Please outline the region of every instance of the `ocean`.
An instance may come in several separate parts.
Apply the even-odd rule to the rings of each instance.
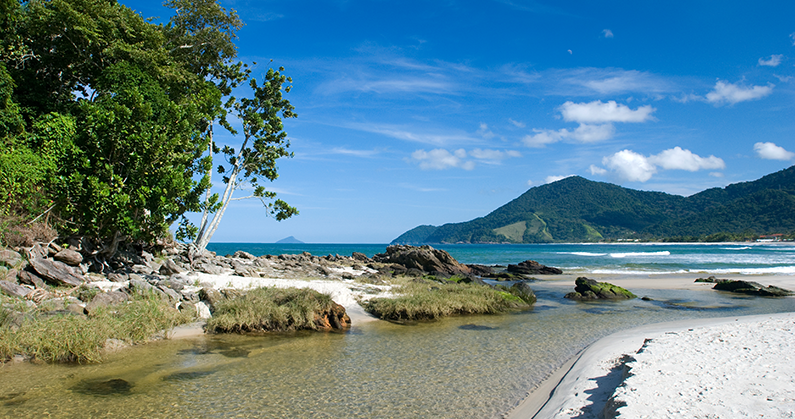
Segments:
[[[586,244],[448,244],[432,246],[448,252],[461,263],[496,265],[516,264],[528,259],[535,260],[545,265],[557,267],[571,273],[632,274],[650,274],[693,273],[713,275],[726,274],[757,275],[765,274],[784,275],[795,275],[795,243],[788,242],[770,243],[753,243],[682,244],[652,243]],[[210,243],[207,249],[222,255],[231,254],[238,250],[243,250],[258,256],[266,254],[297,254],[305,251],[317,256],[336,255],[350,256],[354,252],[360,252],[370,257],[377,253],[384,253],[388,244],[270,244],[248,243]]]

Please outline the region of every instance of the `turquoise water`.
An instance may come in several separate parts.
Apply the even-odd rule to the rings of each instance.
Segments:
[[[643,274],[666,273],[743,274],[768,274],[795,275],[795,243],[753,243],[721,244],[538,244],[516,245],[435,245],[434,247],[447,251],[460,262],[491,265],[515,264],[528,259],[536,260],[543,264],[561,268],[568,272],[597,273],[638,273]],[[363,253],[370,257],[377,253],[384,253],[387,244],[289,244],[211,243],[207,248],[222,255],[233,253],[237,250],[244,250],[258,256],[266,254],[296,254],[305,251],[317,256],[332,254],[348,256],[355,251]]]

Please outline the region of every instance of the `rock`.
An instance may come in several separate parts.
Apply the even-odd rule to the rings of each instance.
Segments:
[[[180,294],[176,291],[163,285],[158,285],[155,289],[166,295],[172,300],[175,301],[180,301],[182,298]]]
[[[54,255],[54,259],[64,263],[71,266],[76,266],[80,265],[83,261],[83,257],[80,253],[70,249],[63,249],[58,252]]]
[[[203,302],[197,302],[196,305],[198,314],[197,317],[203,319],[207,319],[211,317],[211,312],[209,307]]]
[[[526,282],[517,282],[511,286],[512,293],[527,303],[531,305],[535,303],[538,300],[533,291],[530,287]]]
[[[178,304],[178,310],[181,312],[186,312],[196,317],[199,313],[196,305],[192,303],[184,301],[183,301]]]
[[[18,280],[22,283],[32,285],[36,288],[44,289],[46,286],[44,279],[39,276],[34,272],[26,269],[18,273],[17,276]]]
[[[240,250],[242,251],[236,251],[233,256],[235,258],[239,258],[243,259],[252,260],[252,261],[257,259],[257,257],[250,253]]]
[[[324,311],[315,313],[314,322],[318,330],[328,331],[329,330],[340,330],[349,328],[351,324],[350,317],[347,315],[344,307],[332,301],[330,309]]]
[[[563,273],[561,269],[553,267],[549,267],[532,260],[527,260],[516,265],[509,264],[507,268],[507,272],[529,275],[555,275]]]
[[[208,287],[203,287],[199,292],[199,297],[202,301],[206,302],[211,312],[215,311],[215,305],[224,299],[224,296],[219,291],[214,288]]]
[[[469,267],[472,274],[483,277],[488,277],[493,274],[493,267],[484,265],[472,264],[468,264],[465,266]]]
[[[122,273],[114,272],[107,275],[107,279],[112,282],[118,282],[116,283],[124,282],[128,281],[130,277],[127,273]]]
[[[23,298],[30,294],[33,290],[25,286],[17,284],[18,283],[2,280],[0,280],[0,291],[10,296],[19,298]]]
[[[184,270],[171,259],[166,259],[163,263],[159,268],[159,272],[163,275],[171,275],[184,272]]]
[[[374,261],[382,263],[390,263],[402,265],[407,269],[415,268],[430,273],[442,273],[450,276],[457,275],[465,277],[471,275],[471,270],[468,266],[461,264],[457,261],[446,251],[434,249],[430,246],[426,245],[419,247],[404,245],[392,245],[387,247],[386,253],[378,254],[373,257]]]
[[[84,310],[86,314],[91,315],[95,314],[98,309],[109,306],[122,303],[129,300],[129,296],[123,292],[119,291],[114,291],[106,293],[99,293],[87,304]]]
[[[130,268],[133,273],[145,275],[152,274],[155,270],[154,268],[148,265],[134,265]],[[159,270],[159,266],[158,264],[158,268]]]
[[[767,287],[756,282],[739,280],[722,280],[717,282],[713,289],[717,290],[754,295],[768,296],[772,296],[776,297],[793,295],[792,291],[777,287],[771,285]]]
[[[707,278],[698,278],[693,282],[700,283],[717,283],[723,281],[728,281],[725,279],[719,279],[714,276],[710,276]]]
[[[17,267],[22,261],[22,256],[18,253],[11,250],[0,250],[0,265],[4,265],[10,268]]]
[[[39,258],[31,258],[30,263],[31,267],[41,276],[45,279],[59,285],[78,286],[84,282],[84,277],[75,269],[64,263],[49,259]]]
[[[371,262],[371,259],[366,256],[365,254],[358,252],[353,252],[352,254],[352,258],[358,261],[367,262]]]
[[[621,287],[605,282],[600,282],[584,277],[580,277],[575,280],[575,292],[569,293],[563,297],[576,300],[621,299],[631,299],[636,297],[633,293]]]
[[[219,275],[223,272],[222,268],[216,265],[209,263],[200,263],[195,266],[197,271],[213,275]]]

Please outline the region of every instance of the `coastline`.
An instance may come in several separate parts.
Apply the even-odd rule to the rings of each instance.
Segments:
[[[622,382],[624,369],[621,359],[624,355],[633,355],[642,347],[646,339],[654,339],[666,334],[696,329],[696,334],[711,327],[758,322],[769,319],[795,319],[795,313],[726,317],[707,319],[687,320],[652,324],[615,333],[598,340],[570,359],[537,386],[518,404],[502,416],[511,419],[564,417],[596,418],[602,411],[607,401]],[[630,275],[589,274],[588,276],[601,281],[607,281],[628,289],[672,289],[707,290],[715,284],[694,282],[694,275],[683,275],[677,274],[640,276]],[[724,275],[795,290],[795,276],[762,275],[756,276],[740,275]],[[545,283],[564,287],[571,286],[574,274],[567,278],[543,278]],[[791,344],[795,347],[795,336]]]

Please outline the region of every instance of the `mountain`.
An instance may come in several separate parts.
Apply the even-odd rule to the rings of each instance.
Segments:
[[[591,242],[607,239],[649,239],[679,236],[699,236],[720,233],[779,233],[795,231],[795,165],[754,181],[729,185],[724,188],[714,188],[686,197],[659,192],[639,191],[608,183],[592,181],[576,176],[530,189],[522,195],[485,216],[467,222],[447,224],[440,226],[421,225],[394,239],[393,244],[454,243],[533,243],[556,242]]]
[[[301,244],[305,243],[301,241],[292,236],[287,237],[276,242],[276,244]]]

